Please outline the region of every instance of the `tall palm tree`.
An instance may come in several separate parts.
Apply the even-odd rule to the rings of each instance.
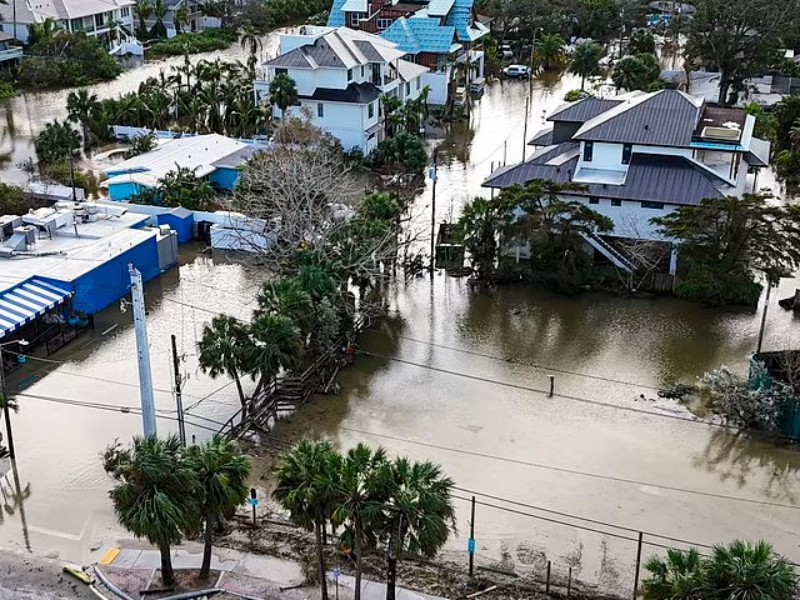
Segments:
[[[77,92],[69,92],[67,99],[67,103],[68,119],[73,122],[79,123],[82,130],[83,144],[84,152],[88,153],[91,147],[90,121],[100,111],[101,106],[96,94],[90,94],[86,89],[82,89]]]
[[[204,552],[199,577],[203,581],[208,580],[210,572],[214,524],[235,511],[236,507],[244,503],[248,496],[247,481],[251,473],[252,466],[249,457],[243,454],[237,444],[217,434],[208,442],[201,446],[192,446],[188,452],[188,459],[200,489],[202,500],[202,516],[204,520]]]
[[[441,467],[428,461],[411,463],[407,458],[397,458],[391,464],[391,475],[387,496],[391,499],[382,507],[385,518],[382,528],[387,548],[387,581],[386,600],[396,600],[396,588],[397,563],[401,555],[406,552],[431,558],[444,546],[451,532],[455,530],[455,514],[452,502],[451,493],[454,482],[442,474]]]
[[[669,549],[665,558],[655,556],[650,558],[645,564],[645,569],[649,572],[649,576],[643,579],[642,584],[644,597],[649,600],[696,600],[699,596],[702,584],[702,574],[703,561],[701,556],[697,550],[693,548],[687,551]]]
[[[256,31],[251,26],[246,26],[243,31],[240,41],[240,45],[243,50],[248,50],[249,55],[256,56],[263,47],[263,44],[262,40]]]
[[[245,370],[244,358],[247,336],[246,326],[232,316],[221,314],[212,319],[211,323],[204,326],[201,339],[198,343],[199,354],[198,359],[200,369],[214,378],[225,374],[234,380],[237,388],[244,418],[247,404],[240,377]]]
[[[135,0],[135,11],[138,17],[139,23],[139,37],[143,39],[147,38],[147,31],[146,22],[153,13],[153,3],[149,0]]]
[[[254,378],[258,377],[259,381],[254,397],[258,395],[261,389],[275,379],[282,369],[289,369],[294,367],[298,364],[302,351],[302,341],[299,331],[293,321],[288,316],[267,314],[254,319],[250,326],[250,334],[245,349],[245,363],[247,367],[247,372]]]
[[[322,529],[333,514],[338,479],[341,468],[341,457],[328,441],[302,441],[283,456],[276,472],[277,485],[272,497],[285,509],[289,512],[290,519],[297,525],[315,533],[318,575],[322,600],[328,600],[324,554],[323,550]]]
[[[628,53],[632,55],[643,54],[656,54],[656,44],[655,39],[651,31],[645,28],[635,28],[631,34],[628,44]]]
[[[106,450],[103,457],[105,470],[118,482],[109,493],[118,521],[137,538],[145,538],[159,549],[161,556],[161,577],[164,586],[171,587],[175,581],[171,558],[171,546],[180,543],[184,535],[196,533],[199,523],[199,506],[196,500],[197,485],[193,471],[184,459],[182,443],[173,435],[165,439],[136,437],[131,448],[122,448],[117,445]]]
[[[566,60],[566,45],[564,40],[558,33],[551,33],[543,35],[535,54],[536,63],[542,68],[547,71],[557,70],[562,68]]]
[[[189,10],[186,5],[181,5],[176,11],[175,9],[173,20],[177,34],[183,33],[183,27],[187,25],[189,20]]]
[[[297,102],[298,96],[296,85],[293,79],[286,74],[282,74],[277,75],[270,83],[269,87],[270,99],[270,103],[278,107],[281,111],[281,117],[283,117],[287,108]]]
[[[427,120],[429,115],[429,109],[428,100],[431,89],[431,85],[424,85],[421,90],[418,99],[421,104],[424,118]]]
[[[731,599],[747,600],[752,599],[790,600],[798,597],[797,577],[791,564],[783,557],[776,554],[772,546],[763,540],[754,543],[736,540],[727,546],[716,546],[705,570],[704,587],[708,593],[708,597],[716,600]]]
[[[383,506],[387,500],[386,493],[390,489],[391,473],[384,449],[379,447],[375,452],[360,442],[355,448],[350,449],[343,459],[341,470],[341,476],[336,489],[336,509],[331,519],[336,524],[344,524],[346,528],[346,535],[342,537],[352,544],[355,566],[354,600],[360,600],[361,592],[362,558],[365,549],[375,545],[377,531],[383,516]]]
[[[577,45],[573,54],[569,69],[570,72],[581,77],[581,90],[583,91],[585,87],[585,79],[598,71],[600,67],[600,61],[603,56],[603,49],[599,44],[592,42],[584,42]]]
[[[645,67],[637,57],[633,56],[626,56],[619,61],[614,67],[612,74],[612,80],[617,89],[622,89],[630,91],[642,89],[646,79]]]
[[[167,32],[164,20],[169,12],[169,8],[163,0],[155,0],[152,6],[152,14],[155,20],[155,21],[150,31],[151,36],[157,38],[163,38],[167,36]]]

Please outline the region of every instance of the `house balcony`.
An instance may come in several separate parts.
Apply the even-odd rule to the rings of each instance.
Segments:
[[[0,62],[4,62],[14,60],[21,59],[23,55],[23,50],[20,48],[10,48],[12,49],[0,50]]]

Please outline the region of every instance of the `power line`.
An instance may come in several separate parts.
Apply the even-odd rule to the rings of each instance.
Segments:
[[[657,386],[585,373],[540,364],[521,361],[516,359],[478,352],[471,350],[423,340],[401,335],[397,335],[398,338],[435,347],[475,356],[487,358],[516,365],[525,366],[542,370],[588,378],[606,382],[635,387],[650,389],[658,391],[662,389]]]
[[[454,453],[547,470],[584,477],[640,486],[646,486],[676,492],[720,499],[794,510],[800,510],[800,506],[753,499],[668,485],[584,471],[496,455],[461,449],[385,434],[371,432],[340,425],[340,429],[363,435],[377,437]]]
[[[523,385],[442,368],[400,358],[377,354],[360,349],[360,354],[422,368],[437,372],[464,378],[472,380],[535,393],[549,394],[548,390],[541,389]],[[608,403],[572,395],[562,394],[554,392],[552,396],[601,407],[625,411],[640,414],[707,426],[735,430],[739,428],[728,425],[679,416],[674,414],[660,413],[638,408]]]

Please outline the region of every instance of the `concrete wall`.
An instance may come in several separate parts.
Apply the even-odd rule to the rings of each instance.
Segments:
[[[422,75],[422,86],[426,85],[430,86],[430,92],[428,98],[428,103],[432,105],[442,105],[446,104],[448,95],[448,85],[449,77],[447,72],[435,72],[429,72]]]
[[[143,191],[143,187],[137,184],[128,182],[130,183],[113,184],[109,186],[109,196],[112,201],[123,201],[127,200],[132,196]]]
[[[623,200],[620,206],[613,206],[610,198],[599,197],[599,204],[590,204],[588,196],[565,196],[566,200],[580,202],[598,213],[611,219],[614,223],[614,230],[607,235],[653,240],[659,240],[663,239],[656,233],[656,227],[649,222],[651,218],[664,216],[674,211],[676,207],[672,205],[665,205],[663,209],[642,208],[641,202]]]
[[[158,225],[168,225],[177,235],[177,241],[182,244],[191,241],[193,237],[194,214],[192,213],[185,217],[181,217],[170,212],[157,215],[157,221]]]

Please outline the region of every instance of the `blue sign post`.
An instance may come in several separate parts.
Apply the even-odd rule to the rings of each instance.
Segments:
[[[475,555],[476,543],[474,539],[470,539],[468,542],[468,551],[470,555]]]
[[[259,503],[259,501],[257,497],[257,493],[255,488],[251,488],[250,493],[250,497],[247,502],[252,506],[253,520],[253,526],[257,527],[256,509]]]

